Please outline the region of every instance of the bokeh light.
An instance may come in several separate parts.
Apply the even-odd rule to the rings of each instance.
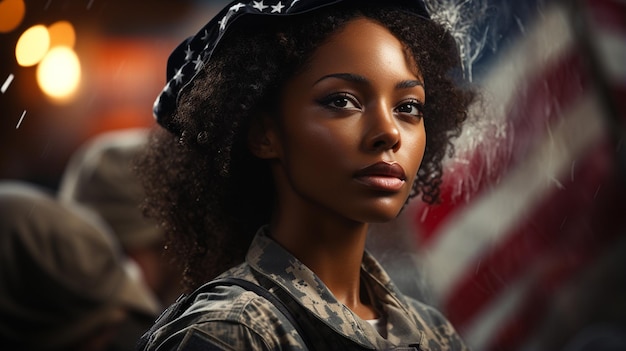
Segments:
[[[46,54],[50,46],[50,36],[47,28],[43,25],[35,25],[23,32],[16,45],[15,53],[18,64],[24,67],[32,66],[40,62]]]
[[[7,33],[13,30],[18,27],[24,18],[25,14],[25,5],[24,1],[20,0],[4,0],[0,2],[0,33]]]
[[[48,30],[50,38],[50,49],[59,46],[65,46],[70,48],[74,47],[76,36],[74,28],[70,22],[66,21],[57,21],[48,27]]]
[[[48,52],[37,68],[37,82],[44,93],[58,102],[64,102],[69,100],[75,93],[80,83],[81,75],[81,67],[79,59],[75,52],[71,48],[64,46],[57,46]]]

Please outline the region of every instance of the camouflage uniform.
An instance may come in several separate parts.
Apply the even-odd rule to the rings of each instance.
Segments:
[[[260,278],[275,285],[271,292],[281,289],[292,297],[311,328],[304,328],[306,333],[314,332],[313,343],[328,343],[322,349],[397,350],[468,350],[449,322],[436,310],[401,294],[375,259],[366,252],[362,264],[362,280],[376,303],[375,308],[385,316],[387,337],[383,338],[367,321],[362,320],[337,300],[319,278],[309,269],[270,238],[265,230],[261,230],[254,239],[246,258],[246,262],[224,273],[220,277],[235,277],[258,283]],[[239,286],[219,286],[208,292],[199,294],[191,306],[178,318],[160,328],[149,337],[148,350],[307,350],[304,340],[285,316],[274,305],[264,298]]]

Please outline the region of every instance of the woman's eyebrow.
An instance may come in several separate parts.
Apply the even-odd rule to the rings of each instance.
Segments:
[[[419,80],[404,80],[395,85],[397,89],[403,89],[412,88],[417,86],[421,86],[424,87],[424,84]]]
[[[335,78],[344,80],[355,83],[362,84],[370,84],[369,80],[365,77],[357,74],[347,73],[334,73],[326,75],[315,81],[313,85],[315,85],[321,81],[330,78]],[[420,80],[405,80],[396,84],[396,89],[403,89],[412,88],[418,86],[425,86]]]
[[[324,76],[314,82],[316,83],[312,84],[315,85],[321,81],[330,78],[336,78],[344,80],[355,83],[364,84],[369,84],[369,80],[365,77],[360,75],[349,73],[332,73],[334,74],[329,74]]]

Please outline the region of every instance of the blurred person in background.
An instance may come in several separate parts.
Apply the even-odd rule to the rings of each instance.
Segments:
[[[139,205],[144,195],[138,179],[133,172],[133,159],[147,141],[147,131],[142,129],[131,129],[103,133],[90,140],[72,155],[61,181],[58,196],[62,202],[79,203],[93,211],[103,218],[112,229],[123,249],[139,266],[141,276],[164,306],[172,302],[181,294],[181,273],[175,269],[175,265],[170,264],[164,254],[164,235],[158,228],[156,222],[144,217]]]
[[[0,184],[0,345],[3,350],[132,350],[137,338],[158,312],[158,305],[145,285],[129,273],[132,263],[125,258],[106,226],[95,217],[79,208],[62,204],[46,191],[29,184],[6,181]]]

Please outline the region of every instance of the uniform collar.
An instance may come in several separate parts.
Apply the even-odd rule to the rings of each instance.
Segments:
[[[407,326],[422,337],[424,333],[415,326],[403,295],[396,288],[383,268],[368,252],[364,253],[362,264],[362,277],[369,286],[375,297],[379,301],[388,320],[388,339],[384,339],[366,322],[362,320],[343,304],[339,302],[317,275],[270,237],[267,227],[263,227],[258,232],[251,245],[246,258],[247,263],[251,268],[269,279],[283,289],[319,320],[338,333],[351,340],[366,347],[378,349],[382,346],[388,347],[390,342],[397,345],[402,342],[403,335],[395,335],[389,326],[400,324]]]

